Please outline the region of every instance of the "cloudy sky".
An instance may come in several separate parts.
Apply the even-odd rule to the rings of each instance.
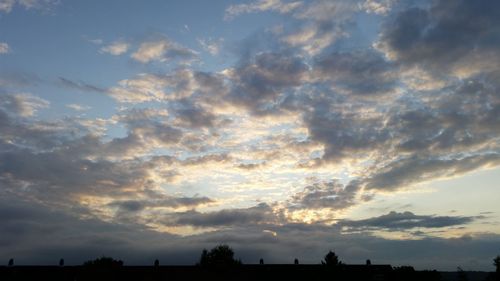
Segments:
[[[194,264],[202,249],[228,242],[244,263],[255,263],[262,257],[268,263],[291,263],[296,256],[302,263],[318,263],[330,248],[346,263],[362,263],[369,258],[373,263],[410,264],[420,269],[455,270],[458,265],[467,270],[493,270],[492,260],[500,251],[500,1],[487,0],[364,0],[132,1],[0,0],[0,263],[14,257],[17,264],[55,264],[62,257],[71,265],[105,254],[124,260],[126,264],[151,264],[156,257],[163,264]]]

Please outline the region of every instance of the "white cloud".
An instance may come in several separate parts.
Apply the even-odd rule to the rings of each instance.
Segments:
[[[117,41],[101,48],[100,51],[102,53],[106,53],[117,56],[125,53],[128,51],[129,45],[128,43],[120,41]]]
[[[168,83],[161,77],[149,74],[141,74],[135,79],[127,79],[119,81],[119,87],[114,87],[109,90],[109,94],[118,101],[126,103],[137,103],[149,101],[160,101],[165,99],[165,94],[163,90]]]
[[[210,53],[210,54],[215,56],[216,55],[219,53],[221,46],[224,40],[223,38],[216,39],[208,38],[206,39],[198,39],[199,44],[201,45],[203,49]]]
[[[86,111],[92,108],[89,106],[82,105],[78,104],[67,104],[66,107],[72,109],[76,111]]]
[[[276,11],[280,13],[289,13],[302,5],[302,1],[298,1],[287,3],[280,0],[261,0],[250,4],[245,4],[231,5],[226,9],[224,19],[226,20],[230,20],[237,16],[241,14],[248,13],[268,11]]]
[[[374,13],[380,15],[385,15],[390,12],[390,11],[396,0],[366,0],[361,6],[360,8],[364,10],[365,12],[370,13]]]
[[[322,50],[334,43],[338,39],[347,35],[339,28],[333,28],[333,30],[323,30],[316,24],[312,24],[305,27],[301,30],[283,37],[282,40],[286,43],[294,47],[299,47],[306,53],[311,56],[319,54]]]
[[[0,11],[8,13],[11,11],[15,3],[15,0],[0,0]]]
[[[146,42],[142,43],[137,51],[133,53],[131,57],[136,60],[142,63],[147,63],[153,61],[157,61],[164,62],[175,58],[190,60],[196,57],[196,52],[190,49],[180,45],[165,38],[159,40]]]
[[[17,115],[24,117],[29,117],[35,115],[38,110],[40,109],[49,107],[50,102],[39,97],[30,94],[23,93],[19,94],[14,94],[6,95],[0,98],[0,108],[2,108]]]
[[[26,9],[49,9],[54,5],[58,4],[60,0],[0,0],[0,12],[2,12],[9,13],[16,5],[24,7]]]
[[[0,42],[0,54],[6,54],[10,52],[11,50],[8,44],[6,43]],[[1,5],[0,8],[1,10]]]

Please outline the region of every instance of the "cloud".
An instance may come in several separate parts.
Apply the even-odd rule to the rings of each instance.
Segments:
[[[103,53],[107,53],[116,56],[121,55],[127,52],[129,48],[129,44],[125,42],[121,41],[117,41],[105,46],[103,46],[100,50],[99,52]]]
[[[207,102],[210,101],[214,102],[228,91],[221,75],[211,73],[199,72],[188,69],[179,69],[170,73],[164,75],[156,74],[142,73],[131,79],[126,79],[119,81],[117,86],[113,87],[108,90],[108,94],[118,101],[124,103],[140,103],[150,101],[154,101],[161,102],[171,100],[180,100],[189,98],[194,94],[199,94],[198,100]],[[219,99],[218,103],[222,102]]]
[[[223,38],[214,39],[210,38],[206,38],[208,39],[198,39],[198,42],[205,51],[209,52],[212,56],[218,55],[222,44],[223,44],[224,40]]]
[[[291,201],[292,205],[292,208],[317,209],[322,209],[326,208],[333,209],[344,209],[355,204],[356,194],[358,193],[360,186],[356,183],[350,183],[345,186],[336,181],[331,181],[327,182],[323,182],[315,183],[304,188],[303,191],[294,194]]]
[[[297,32],[293,32],[284,36],[281,40],[293,47],[300,47],[304,52],[310,56],[318,55],[326,48],[330,46],[340,38],[346,35],[342,30],[342,28],[329,22],[321,23],[314,22],[306,25]]]
[[[139,141],[153,145],[166,145],[174,143],[178,143],[181,139],[183,134],[181,130],[172,126],[161,117],[163,116],[154,116],[148,115],[156,111],[131,110],[120,116],[120,121],[127,125],[129,132],[129,137],[135,138]]]
[[[119,81],[119,86],[112,87],[109,91],[110,96],[111,96],[120,102],[127,103],[137,103],[149,101],[160,101],[164,99],[167,95],[162,91],[169,83],[161,77],[156,75],[148,74],[139,74],[137,78],[133,79],[127,79]]]
[[[308,71],[308,67],[300,58],[277,53],[261,53],[251,60],[243,63],[231,73],[230,79],[233,85],[233,90],[229,97],[230,101],[247,107],[257,112],[272,109],[272,107],[284,93],[287,89],[299,86],[307,77]]]
[[[384,94],[394,92],[397,81],[397,70],[378,53],[371,51],[358,51],[354,52],[348,52],[340,53],[336,52],[322,56],[316,62],[314,69],[315,77],[326,81],[330,81],[335,89],[351,94],[364,95],[371,95]]]
[[[417,65],[428,71],[435,73],[445,71],[454,76],[467,77],[477,73],[498,70],[499,55],[496,46],[500,39],[498,35],[499,25],[498,3],[494,1],[434,1],[432,6],[428,9],[413,7],[397,13],[393,20],[387,22],[382,30],[378,46],[390,58],[409,65]]]
[[[438,238],[428,238],[416,240],[393,240],[375,237],[365,234],[342,234],[339,229],[331,226],[299,224],[269,225],[249,225],[245,227],[215,231],[199,235],[179,236],[156,232],[137,224],[118,224],[106,222],[93,217],[81,218],[57,208],[53,209],[35,202],[24,201],[14,196],[6,197],[4,193],[0,200],[0,217],[2,221],[0,228],[3,234],[0,238],[1,251],[0,258],[7,260],[14,256],[17,264],[36,264],[49,265],[56,262],[46,258],[55,256],[64,258],[67,265],[81,265],[84,261],[105,255],[124,260],[127,265],[151,265],[154,259],[159,259],[162,264],[195,264],[203,248],[210,248],[222,242],[229,243],[238,257],[245,263],[256,263],[261,257],[268,263],[292,263],[292,257],[298,257],[302,263],[318,263],[329,249],[334,249],[345,263],[361,263],[368,257],[373,261],[398,265],[404,260],[419,269],[455,270],[457,262],[469,268],[489,270],[491,257],[496,255],[495,251],[500,239],[497,235],[487,234],[448,239]],[[81,214],[89,214],[88,210],[75,208]],[[52,237],[52,240],[40,239],[40,235]],[[451,257],[468,257],[457,260]],[[476,264],[485,264],[484,268]],[[438,260],[445,261],[437,264]]]
[[[0,54],[6,54],[11,52],[11,50],[8,44],[3,42],[0,42]],[[0,9],[1,11],[1,7]]]
[[[109,203],[109,206],[113,207],[117,207],[121,210],[127,212],[136,212],[144,210],[146,208],[175,208],[173,209],[182,208],[191,208],[212,203],[216,202],[208,197],[184,197],[162,196],[156,193],[157,197],[156,198],[152,198],[148,200],[120,200]]]
[[[65,106],[76,111],[86,111],[92,108],[89,106],[77,104],[68,104]]]
[[[4,95],[0,96],[0,107],[7,111],[19,116],[24,117],[29,117],[35,115],[38,110],[49,107],[50,103],[48,101],[36,96],[30,94],[26,94],[12,94]]]
[[[293,28],[289,30],[285,29],[280,41],[287,43],[290,47],[298,48],[304,54],[312,57],[322,53],[326,49],[331,46],[340,39],[349,37],[347,30],[351,24],[353,15],[359,10],[357,1],[308,1],[299,9],[294,10],[291,14],[292,18],[297,22],[297,27]]]
[[[383,125],[384,120],[382,115],[376,113],[370,114],[354,113],[356,110],[345,111],[341,109],[336,109],[341,107],[330,108],[330,104],[335,101],[327,100],[322,103],[318,102],[318,104],[313,108],[312,112],[306,115],[305,120],[311,139],[325,145],[324,152],[321,158],[323,160],[333,162],[361,157],[360,153],[368,153],[375,151],[383,150],[386,143],[390,138],[389,129]]]
[[[302,1],[287,2],[279,0],[260,0],[254,2],[250,4],[242,4],[232,5],[226,8],[224,18],[226,20],[232,20],[233,18],[242,14],[266,11],[275,11],[281,13],[289,13],[302,6]]]
[[[256,206],[244,209],[228,209],[206,213],[202,213],[195,211],[190,211],[182,213],[176,213],[172,215],[172,218],[168,218],[163,222],[168,225],[174,224],[175,225],[189,225],[197,227],[214,227],[266,223],[274,220],[273,210],[266,203],[262,203]]]
[[[86,92],[90,92],[105,93],[106,89],[87,83],[78,81],[74,81],[63,77],[59,77],[59,80],[60,84],[66,87]]]
[[[165,38],[146,42],[140,44],[139,48],[131,56],[133,59],[142,63],[148,63],[154,61],[165,62],[177,59],[185,61],[190,61],[197,58],[197,53],[190,49],[180,45]]]
[[[407,158],[399,159],[376,171],[376,173],[366,181],[366,188],[373,189],[392,190],[409,186],[418,183],[441,177],[453,177],[482,168],[494,167],[500,165],[500,155],[497,153],[488,153],[490,154],[467,156],[469,157],[442,159],[438,159],[430,157],[426,158],[421,158],[417,156]]]
[[[394,5],[397,0],[366,0],[362,5],[361,7],[368,13],[372,13],[380,15],[387,15],[391,10],[392,6],[394,6]]]
[[[1,12],[10,13],[12,9],[16,6],[21,6],[26,9],[27,9],[50,10],[51,8],[59,3],[59,0],[1,0],[0,3],[0,10]]]
[[[361,230],[378,229],[393,231],[407,230],[415,228],[440,228],[468,224],[482,217],[453,216],[417,215],[407,211],[399,213],[392,210],[390,213],[376,217],[360,220],[343,220],[338,223],[341,225],[353,229]]]
[[[206,127],[210,128],[214,126],[217,118],[213,113],[201,107],[188,102],[184,102],[180,104],[179,108],[175,110],[176,117],[179,122],[180,126],[184,127],[193,128],[197,128]]]

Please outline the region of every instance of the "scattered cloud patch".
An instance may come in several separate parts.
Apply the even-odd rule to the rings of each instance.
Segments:
[[[11,52],[11,50],[8,44],[4,42],[0,42],[0,54],[6,54],[10,52]]]
[[[165,38],[141,43],[139,47],[131,56],[134,60],[143,63],[148,63],[154,61],[165,62],[177,59],[185,61],[190,61],[194,59],[198,56],[196,52],[170,40]]]
[[[212,55],[215,56],[219,54],[221,47],[224,41],[224,39],[222,38],[215,39],[211,38],[206,38],[208,39],[198,39],[198,43],[200,44],[203,49]]]
[[[98,51],[102,53],[107,53],[116,56],[121,55],[127,52],[129,48],[129,44],[125,42],[121,41],[117,41],[103,47]]]
[[[66,107],[76,111],[82,112],[80,111],[86,111],[91,109],[91,107],[89,106],[78,104],[67,104]]]
[[[18,116],[25,117],[29,117],[35,115],[38,110],[49,107],[50,102],[46,100],[36,96],[29,94],[21,93],[23,94],[12,94],[4,95],[0,96],[0,107],[4,109],[5,111],[10,112]]]
[[[60,2],[59,0],[1,0],[0,3],[0,10],[1,12],[10,13],[15,6],[20,6],[26,9],[49,10]]]
[[[232,20],[233,18],[242,14],[266,11],[275,11],[281,13],[289,13],[297,9],[302,6],[302,1],[298,1],[288,2],[280,0],[259,0],[249,4],[242,4],[232,5],[227,8],[226,9],[224,17],[225,20]]]

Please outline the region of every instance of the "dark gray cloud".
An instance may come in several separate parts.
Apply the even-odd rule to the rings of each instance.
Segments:
[[[498,65],[499,55],[497,47],[500,39],[500,7],[498,2],[485,0],[473,1],[460,0],[456,1],[434,1],[429,10],[416,7],[399,12],[392,21],[388,22],[383,29],[380,40],[390,54],[399,62],[424,66],[426,70],[447,71],[462,67],[483,68],[480,72],[488,70],[483,65]]]
[[[416,156],[409,158],[405,158],[394,161],[382,168],[375,170],[374,175],[366,179],[366,188],[371,189],[376,189],[393,190],[410,186],[417,183],[433,179],[439,177],[450,177],[457,176],[481,168],[498,166],[500,163],[500,154],[492,153],[491,154],[477,155],[459,158],[442,159],[438,159],[430,157],[426,158]]]
[[[89,259],[107,255],[122,259],[129,265],[150,265],[157,257],[162,264],[195,264],[203,248],[210,248],[220,243],[229,243],[243,263],[257,263],[260,258],[264,258],[267,263],[292,263],[293,258],[298,257],[301,263],[319,263],[328,250],[333,249],[345,263],[362,263],[368,258],[377,263],[389,263],[393,265],[411,264],[420,269],[428,269],[455,270],[457,262],[465,267],[486,270],[492,270],[490,263],[500,239],[497,235],[478,235],[451,239],[435,238],[425,238],[418,240],[389,240],[372,236],[368,234],[342,234],[339,227],[316,224],[248,224],[202,234],[183,237],[153,231],[136,224],[119,224],[104,222],[94,218],[78,218],[57,208],[52,208],[8,195],[2,191],[0,198],[0,229],[3,234],[0,238],[0,258],[4,260],[14,257],[17,264],[56,264],[59,258],[64,258],[68,265],[80,264]],[[89,210],[80,209],[77,213],[89,215]],[[271,230],[275,235],[264,230]]]
[[[256,169],[265,165],[266,162],[261,162],[263,163],[247,163],[249,164],[244,163],[238,164],[237,167],[241,169],[247,170],[251,170]]]
[[[183,133],[180,129],[173,126],[168,122],[168,117],[164,112],[155,110],[145,109],[133,109],[122,112],[119,117],[120,121],[127,125],[128,133],[128,140],[133,139],[139,139],[144,143],[155,143],[168,145],[169,144],[177,143],[181,140]]]
[[[107,90],[104,88],[99,87],[85,82],[77,81],[62,77],[59,77],[59,80],[60,84],[66,87],[73,89],[80,90],[78,91],[90,92],[105,93]]]
[[[283,93],[293,87],[300,86],[308,73],[308,66],[298,57],[285,54],[275,53],[262,53],[257,55],[251,60],[241,63],[238,67],[234,69],[234,73],[232,76],[233,89],[229,96],[230,101],[240,105],[246,106],[256,112],[265,112],[273,108],[285,94]]]
[[[117,163],[105,160],[94,161],[73,157],[61,151],[41,153],[36,153],[26,150],[16,150],[18,151],[4,152],[0,153],[0,176],[15,179],[21,185],[26,184],[31,188],[23,190],[28,195],[35,196],[52,202],[63,201],[77,194],[89,194],[97,193],[102,195],[116,193],[126,188],[138,187],[146,183],[147,174],[138,162],[130,161],[124,161]],[[16,186],[7,186],[6,188],[15,190]]]
[[[311,139],[324,144],[325,148],[324,154],[321,160],[330,161],[336,161],[354,157],[359,153],[383,149],[384,145],[390,138],[390,130],[384,126],[384,119],[380,116],[364,116],[357,113],[355,109],[351,112],[346,112],[333,108],[329,100],[325,100],[322,104],[320,100],[312,110],[313,111],[305,116],[305,121],[308,128]]]
[[[314,69],[314,78],[331,82],[332,86],[339,90],[350,94],[363,95],[373,95],[390,93],[394,91],[397,81],[397,69],[389,62],[384,59],[381,54],[371,51],[359,51],[355,52],[346,52],[342,53],[336,52],[322,56],[315,62]]]
[[[193,210],[181,213],[177,213],[173,214],[163,222],[167,225],[189,225],[197,227],[215,227],[226,226],[243,225],[265,223],[269,223],[275,220],[272,208],[268,204],[262,203],[253,207],[242,209],[225,209],[223,210],[205,213],[201,213]]]
[[[393,231],[397,231],[406,230],[414,228],[439,228],[462,225],[470,223],[483,217],[478,216],[474,217],[460,216],[446,216],[424,215],[416,215],[413,213],[408,211],[399,213],[392,210],[390,213],[376,217],[360,220],[343,220],[338,223],[341,225],[353,229],[361,230],[378,229]]]
[[[180,126],[188,128],[211,128],[215,126],[216,121],[217,117],[211,112],[200,106],[187,101],[183,101],[185,102],[180,103],[178,107],[173,110],[175,110],[175,114]]]
[[[333,209],[343,209],[351,206],[356,203],[355,198],[360,188],[357,182],[351,182],[345,186],[336,181],[332,181],[328,182],[322,182],[307,186],[304,190],[294,195],[291,200],[292,206],[291,208],[316,209],[328,208]]]
[[[214,203],[215,201],[207,197],[179,197],[167,196],[159,194],[154,194],[154,196],[146,200],[119,200],[109,203],[109,206],[114,207],[118,207],[121,211],[130,212],[138,212],[143,210],[146,208],[156,208],[160,207],[177,208],[184,207],[191,208],[206,204]]]

